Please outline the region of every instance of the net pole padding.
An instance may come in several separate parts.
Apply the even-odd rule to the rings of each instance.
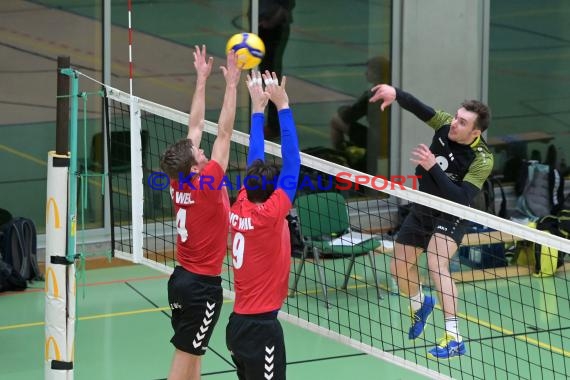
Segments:
[[[55,320],[50,326],[57,331],[58,340],[53,336],[54,331],[46,332],[45,350],[46,354],[45,378],[49,380],[73,379],[74,374],[73,367],[76,311],[75,270],[77,206],[77,175],[78,171],[77,152],[77,128],[78,112],[79,80],[76,72],[70,68],[60,69],[61,74],[68,76],[70,85],[69,94],[70,104],[69,115],[69,154],[65,162],[65,176],[57,180],[55,185],[48,185],[48,204],[55,193],[66,196],[66,207],[57,211],[63,213],[66,220],[65,227],[57,236],[61,241],[57,241],[59,256],[51,255],[48,262],[54,265],[53,276],[55,280],[52,285],[53,293],[62,298],[48,311],[46,305],[46,317]],[[55,359],[49,357],[52,345]],[[46,278],[46,294],[50,279]],[[63,245],[64,251],[59,251]],[[48,166],[49,171],[53,164]],[[48,184],[50,180],[48,172]]]
[[[496,216],[426,193],[406,187],[401,190],[401,185],[386,181],[386,188],[381,192],[395,197],[436,209],[463,219],[467,219],[491,228],[501,231],[506,235],[513,235],[525,240],[530,240],[566,252],[570,252],[570,241],[564,238],[549,234],[509,220]],[[373,180],[372,175],[345,167],[341,165],[301,152],[301,164],[333,176],[343,173],[350,173],[353,179],[357,176],[366,176]],[[145,111],[181,124],[186,124],[189,114],[137,97],[138,105],[141,111]],[[129,104],[132,96],[120,90],[108,87],[109,98],[122,103]],[[248,147],[249,141],[249,135],[239,131],[234,131],[232,135],[232,141]],[[279,144],[265,141],[265,153],[281,157],[281,149]],[[217,127],[215,123],[206,121],[204,131],[211,134],[217,135]],[[361,185],[377,191],[370,183]],[[512,240],[512,236],[505,236],[503,240]]]
[[[68,133],[69,117],[69,76],[63,74],[61,70],[70,67],[70,56],[58,56],[57,61],[57,78],[56,123],[56,148],[55,153],[58,155],[67,155],[69,147]]]
[[[138,98],[130,96],[130,141],[131,145],[130,149],[131,157],[131,191],[132,197],[131,201],[132,213],[133,243],[133,262],[140,263],[143,256],[143,222],[144,203],[142,155],[141,122],[141,114],[138,103]]]
[[[69,163],[69,155],[59,155],[54,151],[49,151],[48,155],[46,217],[46,256],[45,279],[45,318],[44,379],[49,380],[69,379],[68,374],[73,371],[57,369],[65,363],[72,366],[73,360],[73,349],[69,350],[69,339],[67,327],[67,308],[68,304],[67,281],[67,261],[66,257],[67,237],[67,229],[68,221],[66,217],[68,205],[67,190]]]

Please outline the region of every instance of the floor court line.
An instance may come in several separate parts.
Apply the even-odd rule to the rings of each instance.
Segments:
[[[166,312],[171,308],[167,306],[165,307],[158,307],[134,310],[130,311],[98,314],[87,316],[79,317],[77,321],[87,321],[108,318],[122,317],[129,316],[160,312],[170,317]],[[292,365],[318,361],[352,357],[367,355],[364,353],[356,353],[356,354],[329,356],[313,359],[290,362],[286,364]],[[25,328],[40,327],[45,325],[45,322],[35,322],[31,323],[13,325],[0,326],[0,331],[13,330]],[[168,276],[149,276],[142,278],[134,278],[137,280],[163,278]],[[124,280],[122,281],[110,281],[91,284],[92,285],[96,285],[125,282]],[[235,372],[232,370],[225,371],[206,374],[202,376],[217,374]],[[150,303],[155,304],[137,290],[131,287],[134,290]],[[216,352],[217,355],[229,364],[233,366],[233,364],[228,362],[223,356]],[[230,299],[225,299],[224,304],[235,302]],[[211,347],[210,350],[215,351]]]
[[[523,341],[562,355],[566,357],[570,357],[570,352],[562,349],[539,341],[539,340],[528,337],[527,332],[518,334],[506,329],[495,326],[503,334],[500,336],[489,337],[470,340],[467,342],[474,342],[482,340],[510,337]],[[122,312],[99,314],[77,318],[80,321],[93,320],[97,319],[119,317],[135,315],[156,312],[164,312],[170,310],[170,307],[159,307]],[[34,323],[0,326],[0,331],[41,326],[43,326],[45,322],[34,322]],[[396,349],[386,350],[388,352],[393,352],[411,349],[416,349],[422,346],[414,346],[412,347],[404,347]],[[223,304],[233,303],[233,300],[226,299]],[[492,323],[488,326],[481,324],[484,322],[479,320],[480,324],[491,329]],[[424,345],[425,348],[433,346],[431,345]]]
[[[151,308],[134,310],[130,311],[110,313],[98,314],[87,316],[81,316],[76,320],[81,321],[95,320],[97,319],[128,316],[156,312],[160,312],[171,309],[168,305],[167,307]],[[13,330],[24,328],[36,327],[45,325],[45,322],[34,322],[30,323],[0,326],[0,331]]]
[[[78,287],[87,287],[107,285],[119,283],[145,281],[150,280],[167,279],[170,275],[159,275],[155,276],[135,277],[132,278],[115,280],[88,283],[84,284],[79,282],[77,284]],[[41,288],[37,287],[29,288],[23,292],[13,292],[1,293],[0,297],[15,296],[23,295],[33,293],[45,292],[45,288],[42,286]]]
[[[547,332],[548,331],[542,331],[518,333],[483,320],[465,313],[457,313],[457,316],[465,320],[487,328],[493,331],[497,331],[503,335],[496,337],[488,337],[493,339],[498,338],[511,337],[547,350],[570,358],[570,351],[545,343],[537,339],[529,337],[528,334],[532,333]],[[298,294],[313,295],[322,294],[321,290],[316,289],[300,292],[302,291],[297,291]],[[363,285],[358,285],[348,286],[346,290],[366,287],[366,288],[372,285],[365,284]],[[327,288],[327,292],[335,292],[339,289],[331,288]],[[441,306],[436,304],[435,308],[442,311]],[[389,290],[383,285],[379,287],[385,290]],[[468,341],[476,341],[484,338],[477,338],[479,339],[467,340]],[[400,350],[404,350],[407,348],[402,348]]]
[[[516,333],[512,331],[464,313],[458,313],[457,316],[465,320],[487,328],[493,331],[501,332],[502,336],[498,337],[488,337],[493,338],[511,337],[564,356],[570,358],[570,351],[545,343],[537,339],[529,337],[527,332],[523,333]],[[88,320],[102,318],[130,315],[152,312],[170,310],[170,307],[158,307],[154,309],[143,309],[129,312],[113,313],[84,317],[80,317],[79,320]],[[168,275],[160,275],[156,276],[148,276],[137,278],[126,279],[98,282],[90,284],[80,285],[78,286],[93,286],[106,285],[116,283],[123,283],[148,280],[161,279],[169,277]],[[20,328],[41,326],[44,322],[38,322],[19,325],[0,326],[0,331]],[[319,290],[310,290],[296,293],[309,295],[310,294],[316,295],[323,292]],[[367,284],[362,285],[356,285],[348,286],[346,290],[367,287],[371,286]],[[44,291],[44,289],[36,288],[25,292],[37,292]],[[10,293],[2,296],[26,294],[24,293]],[[334,292],[338,290],[334,288],[328,288],[328,292]],[[232,303],[234,300],[224,300],[224,303]],[[440,306],[436,305],[437,310],[441,310]],[[386,286],[381,286],[382,289],[387,290]],[[476,339],[471,341],[478,341]]]
[[[330,356],[313,359],[303,360],[299,361],[287,362],[287,365],[307,363],[311,362],[336,359],[343,358],[367,355],[364,353],[357,353],[355,354],[340,355],[334,356]],[[137,289],[133,287],[126,283],[129,287],[151,304],[162,310],[164,315],[166,315],[170,320],[171,316],[164,312],[166,308],[161,308]],[[234,364],[230,362],[213,348],[209,347],[210,350],[231,366],[235,368]],[[235,372],[235,370],[230,370],[226,371],[219,371],[211,374],[218,374]],[[235,300],[224,300],[223,303],[233,303]],[[208,373],[201,375],[204,376],[208,375]]]
[[[287,366],[303,364],[315,362],[326,361],[330,360],[345,359],[362,356],[366,356],[368,354],[361,352],[363,353],[348,354],[344,355],[340,355],[325,357],[311,359],[295,361],[287,362]],[[203,373],[200,375],[203,377],[231,373],[235,372],[235,369],[231,370],[219,371]],[[157,380],[167,380],[166,378],[154,379]]]
[[[160,307],[140,309],[130,311],[109,313],[97,314],[92,315],[88,316],[83,316],[78,318],[79,321],[95,320],[98,319],[120,317],[127,316],[150,313],[158,312],[162,312],[170,310],[169,305],[164,307]],[[0,326],[0,331],[9,330],[41,326],[45,325],[45,322],[33,322],[31,323],[19,324]],[[226,299],[222,302],[225,304],[235,302],[232,300]]]
[[[359,353],[343,355],[332,356],[328,356],[312,359],[303,360],[297,361],[287,362],[287,366],[292,365],[326,360],[330,360],[367,355],[367,354],[363,352],[359,352]],[[130,285],[131,284],[126,283],[127,287],[128,286],[143,298],[151,304],[156,306],[157,310],[159,308],[156,304],[137,289]],[[209,347],[210,350],[227,363],[234,368],[235,368],[234,364],[230,362],[213,348]],[[235,369],[233,370],[223,371],[219,371],[211,373],[202,374],[202,376],[235,372]],[[235,301],[231,299],[225,299],[222,303],[232,303]],[[167,316],[169,319],[172,317],[163,311],[163,314]],[[166,309],[165,307],[160,309]],[[165,378],[160,380],[166,380]]]

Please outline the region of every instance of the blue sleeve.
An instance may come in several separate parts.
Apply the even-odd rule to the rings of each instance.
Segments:
[[[281,149],[283,165],[281,170],[279,183],[276,188],[280,188],[287,194],[292,204],[294,199],[298,183],[300,167],[300,156],[298,140],[295,124],[293,118],[292,111],[289,109],[283,109],[278,112],[281,132]]]
[[[247,167],[249,167],[254,161],[258,159],[264,162],[264,134],[263,130],[264,124],[264,113],[254,113],[251,117],[251,124],[249,144],[249,148],[247,160]]]

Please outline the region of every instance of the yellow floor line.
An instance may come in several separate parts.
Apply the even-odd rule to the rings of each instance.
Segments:
[[[83,321],[99,319],[106,318],[126,316],[157,312],[168,311],[170,310],[170,307],[160,307],[158,308],[153,308],[143,309],[121,312],[111,313],[99,314],[88,316],[80,317],[78,321]],[[0,331],[13,330],[17,329],[44,326],[46,322],[31,322],[33,323],[18,324],[12,325],[0,326]],[[233,303],[233,300],[224,300],[224,303]]]
[[[566,357],[570,357],[570,351],[560,348],[530,337],[526,335],[517,335],[512,331],[482,320],[464,313],[457,313],[457,316],[468,321],[501,333],[505,335],[512,335],[514,338],[561,355]],[[296,294],[314,295],[323,293],[321,290],[311,290],[307,291],[297,291]],[[367,284],[359,285],[348,286],[346,290],[367,287],[371,286]],[[332,293],[337,291],[337,289],[327,287],[327,292]],[[388,292],[388,287],[380,285],[380,288]],[[435,309],[442,310],[440,306],[436,304]]]
[[[526,335],[515,335],[514,338],[528,343],[548,350],[555,353],[562,355],[566,357],[570,357],[570,352],[543,342],[537,339],[532,338]],[[462,313],[457,313],[457,316],[466,320],[498,332],[505,335],[513,335],[516,334],[512,331],[493,324],[489,322],[481,320],[475,317]],[[441,310],[438,306],[437,308]]]
[[[157,312],[168,311],[170,307],[161,307],[159,308],[151,308],[122,312],[99,314],[88,316],[80,317],[78,321],[84,321],[105,318],[117,317]],[[560,348],[530,337],[526,335],[515,335],[514,338],[536,346],[570,358],[570,352]],[[501,327],[464,313],[458,313],[457,316],[468,321],[501,333],[505,335],[514,335],[513,331]],[[13,330],[23,328],[36,327],[45,325],[45,322],[32,322],[34,323],[18,324],[14,325],[0,326],[0,331]],[[309,291],[297,291],[298,294],[318,294],[323,293],[319,290],[313,290]],[[365,283],[363,285],[356,285],[348,286],[346,290],[371,287]],[[327,288],[327,292],[332,293],[338,290],[334,288]],[[223,303],[231,303],[234,301],[226,299]],[[386,286],[381,286],[382,290],[387,290]],[[440,306],[436,305],[437,310],[441,310]]]
[[[18,324],[14,325],[0,326],[0,331],[13,330],[23,328],[35,327],[40,326],[42,326],[46,323],[42,322],[32,322],[34,323]]]

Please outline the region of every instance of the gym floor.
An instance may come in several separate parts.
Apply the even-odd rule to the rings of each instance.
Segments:
[[[75,358],[75,378],[83,380],[92,379],[165,379],[168,373],[174,347],[169,342],[171,336],[170,315],[166,294],[167,275],[141,265],[125,265],[110,267],[86,270],[85,281],[78,280],[77,301],[77,322]],[[350,347],[286,322],[282,322],[286,339],[288,377],[292,379],[318,379],[339,380],[349,378],[368,378],[376,374],[382,374],[383,379],[419,379],[426,378],[409,370],[368,355]],[[45,296],[42,282],[36,282],[26,291],[19,293],[0,293],[0,379],[25,380],[43,378],[44,344],[44,318]],[[205,379],[236,379],[235,369],[225,343],[225,326],[232,308],[232,301],[226,300],[216,329],[211,340],[209,349],[204,358],[202,372]]]
[[[338,272],[339,260],[325,260],[326,276],[332,308],[330,313],[323,306],[323,296],[315,280],[300,281],[297,297],[288,299],[283,311],[306,318],[317,324],[379,348],[385,352],[453,378],[472,379],[546,378],[563,380],[570,365],[570,304],[559,301],[568,299],[567,281],[563,273],[554,278],[512,277],[508,279],[459,283],[458,288],[461,295],[459,321],[468,349],[468,355],[449,361],[428,360],[426,354],[443,332],[443,316],[438,305],[422,337],[410,342],[406,336],[409,325],[408,300],[395,294],[387,294],[379,301],[368,270],[357,259],[355,275],[346,292],[335,289],[343,274]],[[77,297],[77,323],[75,357],[75,379],[164,379],[167,375],[173,350],[169,340],[171,336],[170,315],[166,294],[167,275],[147,267],[113,259],[112,264],[105,263],[102,268],[90,269],[78,280]],[[313,379],[341,380],[349,377],[369,379],[380,375],[384,379],[417,379],[426,378],[411,370],[411,364],[404,368],[388,360],[371,356],[334,340],[283,321],[287,351],[287,372],[290,379]],[[43,377],[44,348],[44,301],[43,282],[36,282],[26,291],[19,293],[0,293],[0,369],[0,379],[37,379]],[[233,302],[227,299],[203,363],[203,378],[234,379],[236,375],[225,341],[225,327]],[[381,284],[386,284],[386,255],[376,255],[376,263]],[[309,260],[305,266],[305,274],[316,273],[313,265]]]

